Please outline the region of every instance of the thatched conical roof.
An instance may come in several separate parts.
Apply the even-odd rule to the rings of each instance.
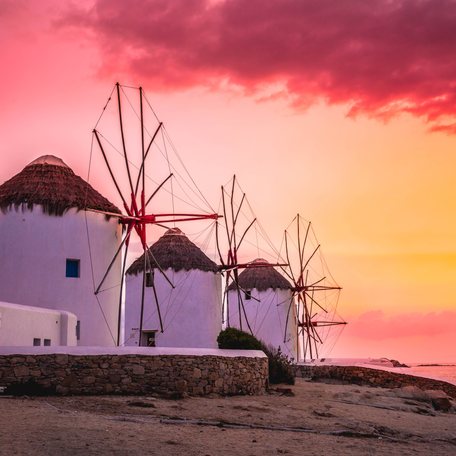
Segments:
[[[45,213],[52,215],[62,215],[70,208],[83,209],[87,208],[110,212],[120,213],[119,209],[105,198],[83,179],[75,174],[61,159],[51,155],[47,155],[38,158],[25,167],[22,171],[4,183],[0,187],[0,209],[4,211],[11,207],[26,207],[32,211],[34,205],[41,205]]]
[[[290,282],[278,272],[264,259],[259,258],[250,263],[251,265],[244,269],[238,276],[238,283],[241,288],[245,290],[257,289],[259,291],[264,291],[268,289],[289,289],[293,287]],[[236,289],[236,283],[232,282],[228,287],[228,291]]]
[[[177,228],[171,228],[162,237],[149,248],[149,259],[152,268],[156,268],[158,264],[163,269],[171,268],[175,271],[197,269],[195,270],[218,272],[218,265],[211,260]],[[137,274],[144,270],[144,254],[137,258],[127,270],[127,274]]]

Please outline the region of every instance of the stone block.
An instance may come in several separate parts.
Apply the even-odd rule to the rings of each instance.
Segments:
[[[144,375],[145,371],[145,370],[144,366],[140,365],[133,365],[132,369],[132,373],[136,375]]]
[[[25,358],[23,357],[12,357],[11,360],[11,364],[23,364],[25,362]]]
[[[109,384],[110,383],[104,385],[104,392],[107,394],[111,393],[115,390],[114,389],[113,385]]]
[[[111,374],[110,376],[109,374],[109,379],[110,383],[115,384],[119,384],[121,381],[121,376],[118,374]]]
[[[69,388],[62,385],[57,385],[56,388],[56,393],[59,395],[67,395],[69,392]]]
[[[63,365],[68,364],[68,355],[66,354],[56,354],[55,357],[55,362],[58,364]]]
[[[201,369],[195,367],[193,370],[193,372],[192,377],[195,378],[201,378],[201,373],[202,375]]]
[[[174,387],[175,385],[175,390],[180,393],[182,393],[187,392],[188,388],[187,383],[187,381],[183,379],[180,379],[176,381]]]
[[[192,394],[195,395],[199,396],[204,394],[204,388],[197,386],[196,386],[192,388]]]
[[[77,383],[77,378],[73,375],[68,375],[64,377],[61,383],[64,386],[70,386]]]
[[[29,375],[29,369],[27,366],[23,365],[19,365],[14,367],[14,375],[18,378],[25,377]]]

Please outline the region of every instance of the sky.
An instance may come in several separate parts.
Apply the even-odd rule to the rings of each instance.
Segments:
[[[61,157],[78,175],[87,176],[90,153],[91,132],[115,82],[144,87],[198,185],[209,196],[235,173],[271,239],[279,245],[284,228],[298,212],[313,224],[332,274],[343,288],[338,311],[348,323],[329,357],[388,357],[410,362],[456,362],[456,188],[454,184],[456,133],[456,2],[448,0],[396,0],[330,2],[306,0],[130,0],[99,0],[80,2],[49,0],[0,0],[0,54],[3,68],[0,77],[0,183],[6,180],[39,155],[52,154]],[[105,194],[105,181],[92,169],[92,184]]]

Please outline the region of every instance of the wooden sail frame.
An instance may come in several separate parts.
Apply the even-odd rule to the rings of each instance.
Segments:
[[[238,322],[240,331],[244,330],[243,325],[243,317],[248,330],[252,335],[253,332],[248,318],[242,293],[247,291],[241,287],[239,280],[239,271],[248,268],[281,267],[288,266],[284,263],[259,263],[254,261],[248,262],[240,262],[238,258],[239,251],[248,233],[258,220],[254,217],[248,221],[246,226],[241,233],[238,233],[238,224],[239,216],[246,202],[246,195],[243,191],[240,201],[235,209],[235,189],[237,180],[234,174],[231,184],[231,188],[227,192],[224,186],[221,186],[221,194],[223,217],[225,224],[225,231],[228,249],[226,257],[223,256],[220,240],[219,223],[216,221],[216,242],[217,250],[220,260],[220,264],[219,268],[225,276],[225,283],[222,301],[222,315],[226,315],[225,323],[229,328],[232,323],[229,310],[228,293],[229,288],[233,284],[236,290],[239,322]],[[257,298],[251,297],[251,299],[257,300]]]
[[[144,110],[144,92],[142,87],[135,88],[139,93],[139,102],[141,141],[141,163],[134,182],[126,145],[121,96],[121,84],[115,83],[115,89],[117,102],[119,127],[122,145],[122,152],[129,185],[130,195],[126,196],[122,191],[117,178],[106,153],[100,133],[95,126],[92,132],[95,142],[98,146],[115,189],[123,204],[123,213],[116,213],[97,210],[93,211],[111,217],[116,217],[123,228],[123,237],[101,280],[95,288],[95,294],[99,293],[109,273],[119,256],[123,252],[117,326],[117,345],[120,346],[121,328],[121,317],[126,260],[132,234],[136,233],[140,241],[144,256],[144,261],[141,300],[139,345],[141,345],[141,337],[143,325],[146,279],[146,272],[151,269],[150,259],[157,265],[160,273],[173,289],[174,286],[153,256],[148,244],[146,229],[148,225],[155,225],[167,228],[166,223],[183,222],[201,220],[218,220],[221,216],[215,213],[185,213],[181,212],[151,213],[147,211],[147,206],[173,176],[171,172],[151,193],[147,194],[146,181],[146,162],[150,151],[158,134],[163,127],[163,122],[160,122],[146,146],[145,139]],[[154,281],[151,284],[155,300],[160,326],[160,331],[164,333],[163,322]],[[104,108],[103,113],[110,100],[110,97]]]
[[[296,224],[297,239],[294,247],[297,252],[297,261],[295,266],[292,265],[291,258],[290,233],[285,229],[284,236],[285,256],[288,267],[280,267],[292,284],[292,294],[287,313],[284,336],[284,342],[286,342],[287,331],[290,324],[290,313],[295,318],[296,338],[296,351],[298,359],[309,360],[319,358],[319,347],[325,342],[319,333],[319,328],[346,325],[345,320],[326,320],[318,318],[319,313],[330,314],[324,303],[320,302],[318,295],[323,292],[330,291],[339,291],[343,288],[336,284],[325,285],[327,277],[323,276],[309,282],[309,272],[312,261],[320,250],[320,244],[312,248],[310,254],[306,255],[311,229],[311,222],[307,221],[304,237],[302,240],[301,224],[303,220],[298,213],[289,226]]]

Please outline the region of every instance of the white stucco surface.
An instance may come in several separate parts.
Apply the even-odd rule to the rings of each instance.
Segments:
[[[75,346],[77,342],[76,339],[76,330],[77,316],[69,312],[34,307],[2,302],[0,302],[0,346],[33,346],[34,339],[40,339],[40,343],[43,344],[45,339],[49,340],[51,344],[51,348],[61,345],[66,345]]]
[[[240,320],[242,323],[242,330],[248,332],[247,319],[255,337],[276,348],[280,348],[282,352],[289,357],[297,361],[297,351],[296,322],[294,305],[291,306],[286,335],[285,330],[288,310],[290,305],[291,293],[289,290],[279,289],[269,289],[261,292],[254,288],[251,292],[252,299],[246,300],[243,292],[241,292],[247,321],[241,308],[241,318],[239,318],[239,311],[237,290],[228,291],[229,325],[236,328],[241,329]]]
[[[106,291],[101,292],[97,298],[94,294],[94,285],[99,283],[120,242],[121,228],[115,217],[107,221],[103,215],[71,209],[62,216],[51,216],[43,213],[41,206],[35,206],[33,210],[10,209],[5,213],[0,213],[0,300],[30,306],[63,310],[76,314],[80,323],[80,336],[79,345],[115,345],[117,334],[117,321],[119,298],[121,258],[116,261],[103,287]],[[80,260],[80,278],[66,278],[66,258]],[[94,278],[92,272],[85,216],[87,217],[88,229],[92,254]]]
[[[51,354],[55,353],[73,355],[146,355],[150,356],[171,355],[200,356],[240,357],[246,357],[250,358],[254,357],[261,358],[267,357],[262,351],[254,350],[237,350],[215,349],[205,349],[170,347],[75,347],[6,347],[4,346],[0,348],[0,355],[11,355],[15,354],[20,355],[29,355]]]
[[[151,287],[146,287],[143,323],[143,330],[157,330],[155,342],[157,347],[176,347],[217,348],[217,343],[216,339],[222,328],[221,307],[221,278],[219,274],[197,270],[183,271],[176,272],[168,268],[165,272],[174,285],[173,289],[158,270],[155,270],[155,283],[164,329],[161,334],[156,302]],[[141,272],[137,275],[126,275],[125,325],[125,346],[139,346],[139,336],[142,284],[143,276]]]

